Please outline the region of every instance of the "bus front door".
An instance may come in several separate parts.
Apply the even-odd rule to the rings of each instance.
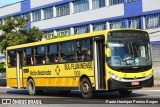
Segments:
[[[23,52],[21,51],[17,51],[16,56],[17,62],[16,60],[17,65],[16,69],[17,77],[17,87],[19,90],[22,86],[23,88],[23,79],[22,81],[23,77],[22,66],[23,58],[22,60],[23,56]]]
[[[104,43],[104,37],[102,36],[97,36],[99,37],[94,37],[94,61],[95,71],[94,69],[95,73],[95,89],[98,90],[104,90],[106,89],[105,74],[105,58]]]

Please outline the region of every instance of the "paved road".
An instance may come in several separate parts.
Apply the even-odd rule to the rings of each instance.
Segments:
[[[151,100],[156,100],[153,98],[159,98],[160,101],[160,87],[152,88],[146,88],[138,90],[133,91],[132,95],[130,97],[126,98],[121,97],[119,94],[120,93],[114,92],[96,93],[94,98],[90,99],[85,99],[81,98],[80,92],[76,91],[73,91],[69,94],[61,94],[54,92],[48,92],[42,95],[40,95],[32,96],[28,95],[28,91],[26,90],[19,90],[11,88],[4,87],[0,87],[0,99],[6,99],[10,98],[14,99],[18,98],[22,100],[26,100],[27,99],[32,100],[30,99],[36,100],[34,99],[42,100],[41,103],[57,104],[65,104],[65,106],[74,106],[70,104],[82,104],[80,105],[79,106],[81,107],[82,105],[83,104],[88,104],[87,107],[99,106],[95,104],[102,104],[102,106],[106,106],[106,101],[114,101],[119,100],[123,101],[127,100],[128,101],[132,100],[133,101],[134,99],[138,100],[142,100],[146,99],[151,98]],[[123,103],[124,104],[126,104],[126,102],[122,103],[122,104],[117,106],[121,107],[124,107]],[[147,107],[144,103],[142,106]],[[112,107],[114,107],[114,105],[109,104]],[[138,105],[140,104],[136,104],[136,106]],[[65,107],[63,106],[61,105],[61,107]],[[117,105],[117,104],[115,105],[116,107]],[[69,105],[66,105],[67,104]],[[159,104],[158,105],[159,107]]]

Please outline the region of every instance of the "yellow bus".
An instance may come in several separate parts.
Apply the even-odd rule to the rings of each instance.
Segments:
[[[17,88],[26,88],[30,95],[38,94],[44,90],[50,90],[63,91],[68,92],[72,90],[80,90],[83,98],[88,98],[93,97],[94,93],[98,91],[119,91],[120,95],[125,96],[129,96],[134,89],[139,89],[143,87],[153,87],[153,71],[151,57],[151,51],[149,38],[149,34],[145,31],[141,30],[129,29],[121,29],[117,30],[106,30],[83,34],[48,40],[15,46],[9,47],[6,50],[6,64],[7,86]]]

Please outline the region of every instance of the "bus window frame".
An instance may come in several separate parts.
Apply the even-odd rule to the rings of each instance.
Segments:
[[[23,62],[22,60],[23,64],[21,64],[25,67],[28,66],[34,66],[34,46],[29,47],[21,48],[23,51]],[[33,59],[32,58],[33,64],[28,65],[24,65],[24,50],[28,48],[32,48],[33,50],[33,54],[31,56]],[[25,55],[25,57],[26,57],[26,56]]]
[[[75,39],[63,41],[50,43],[37,45],[33,46],[26,47],[17,49],[12,49],[17,52],[17,50],[21,49],[22,51],[23,49],[23,56],[22,60],[23,58],[22,65],[24,67],[30,66],[34,66],[49,65],[59,64],[72,63],[86,62],[90,62],[93,61],[93,43],[94,40],[93,39],[95,36],[91,37],[88,37]],[[58,61],[57,63],[53,62],[55,63],[46,63],[47,58],[48,54],[48,50],[47,50],[49,45],[56,44],[59,46],[57,47],[61,46],[59,45],[65,42],[74,42],[74,51],[73,51],[75,59],[74,61],[60,62]],[[77,49],[76,42],[79,41],[85,40],[86,39],[90,39],[91,43],[92,41],[92,47],[90,44],[90,50],[92,53],[90,55],[92,56],[91,59],[92,60],[87,60],[81,61],[83,60],[78,61],[77,53]],[[45,64],[35,64],[35,57],[36,55],[35,50],[38,46],[39,47],[41,46],[45,46],[45,55],[44,53],[45,59]],[[33,58],[33,64],[29,65],[24,65],[24,50],[28,48],[32,48],[33,50],[33,55],[31,55]],[[61,53],[59,49],[58,48],[58,53],[57,51],[58,57],[59,57],[62,52]],[[14,68],[17,66],[11,67],[7,66],[9,67],[7,68]],[[8,57],[7,60],[7,62],[9,65],[8,61]],[[11,50],[6,50],[9,51],[13,51]],[[8,54],[7,56],[9,56]]]
[[[93,40],[95,36],[91,37],[89,37],[81,39],[76,39],[76,44],[78,40],[81,41],[85,40],[86,39],[90,39],[90,42],[92,42],[92,47],[90,44],[90,52],[92,52],[91,55],[90,53],[91,59],[89,60],[85,60],[81,61],[83,60],[77,61],[78,57],[77,55],[76,63],[77,62],[88,62],[93,61],[93,50],[94,46],[93,48],[93,41],[95,40]],[[77,54],[77,46],[75,44],[76,48],[75,50],[76,52],[76,56]],[[83,51],[87,51],[89,49],[85,50],[80,50]]]
[[[34,48],[33,55],[33,64],[34,66],[41,65],[45,65],[46,63],[46,48],[47,48],[46,44],[43,44],[39,45],[34,46],[33,50]],[[42,46],[46,47],[45,48],[45,54],[40,55],[36,55],[36,51],[38,51],[35,49]],[[40,64],[37,64],[37,63],[36,59],[37,61],[36,57],[38,56],[44,56],[45,58],[45,63],[43,64],[44,63]]]
[[[57,54],[59,58],[59,48],[58,48],[56,53],[52,54],[49,54],[49,48],[47,48],[51,45],[52,45],[56,44],[57,46],[58,47],[59,47],[59,43],[57,42],[52,43],[46,44],[46,61],[47,63],[47,59],[48,55],[56,55]],[[55,59],[54,58],[54,63],[52,63],[50,62],[45,64],[45,65],[58,64],[58,63],[59,62],[55,63]],[[50,60],[49,58],[48,60]]]
[[[16,62],[17,58],[17,54],[16,56],[17,50],[18,49],[13,49],[11,50],[7,50],[7,64],[8,68],[16,68],[17,66],[17,60]],[[15,60],[16,58],[15,63],[16,63],[15,66],[8,66],[10,65],[9,60],[9,51],[15,51]]]

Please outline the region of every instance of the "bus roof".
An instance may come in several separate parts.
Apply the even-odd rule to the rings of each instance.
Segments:
[[[49,40],[47,40],[36,42],[29,43],[13,46],[7,47],[6,51],[7,50],[18,49],[28,47],[36,46],[46,44],[59,42],[64,41],[78,39],[88,37],[97,36],[95,35],[99,36],[97,35],[103,35],[110,31],[114,31],[127,30],[134,30],[143,31],[145,30],[135,29],[129,29],[123,28],[125,29],[120,29],[106,30],[99,31],[82,34],[78,34],[73,36],[64,37],[62,38],[57,38]]]

